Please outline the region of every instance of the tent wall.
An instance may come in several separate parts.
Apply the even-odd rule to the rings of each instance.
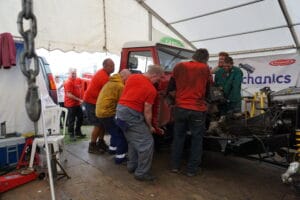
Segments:
[[[157,31],[183,41],[187,47],[206,48],[213,54],[223,51],[233,52],[238,51],[249,51],[255,49],[268,49],[288,46],[294,49],[299,48],[300,26],[299,0],[237,0],[233,1],[223,0],[167,0],[161,1],[155,0],[52,0],[33,0],[35,13],[38,21],[38,34],[36,40],[36,48],[45,48],[49,50],[58,49],[65,51],[76,50],[74,51],[102,52],[106,51],[119,54],[124,43],[133,40],[149,40]],[[21,9],[21,0],[2,0],[0,4],[0,32],[11,32],[14,36],[19,36],[16,23],[18,13]],[[153,16],[150,23],[149,13]]]

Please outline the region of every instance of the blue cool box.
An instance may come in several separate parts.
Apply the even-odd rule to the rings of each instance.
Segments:
[[[3,168],[10,166],[16,165],[21,155],[25,142],[25,138],[23,137],[12,137],[10,138],[0,139],[0,169]]]

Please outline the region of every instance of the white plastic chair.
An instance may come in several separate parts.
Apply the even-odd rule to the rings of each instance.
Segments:
[[[42,112],[41,116],[42,124],[42,131],[46,133],[47,135],[47,142],[48,144],[52,144],[53,146],[54,153],[56,153],[56,157],[58,161],[65,159],[65,158],[64,154],[65,150],[64,140],[66,128],[66,123],[68,114],[68,110],[65,108],[57,106],[53,106],[55,107],[51,107],[45,108]],[[45,141],[43,137],[35,137],[32,146],[31,155],[29,165],[30,168],[33,168],[34,156],[36,152],[36,146],[39,145],[44,145]],[[63,122],[63,130],[61,134],[60,130],[60,121],[61,117],[60,117],[63,112],[64,112],[65,116]],[[60,166],[57,166],[57,169],[60,170]],[[59,150],[61,149],[62,151]]]

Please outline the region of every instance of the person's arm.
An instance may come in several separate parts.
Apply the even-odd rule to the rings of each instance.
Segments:
[[[144,115],[145,121],[149,128],[151,132],[155,132],[155,128],[153,127],[151,121],[152,123],[152,104],[150,104],[146,102],[144,104]]]
[[[81,104],[83,101],[83,100],[77,97],[70,92],[66,92],[67,97],[68,97],[75,100],[80,102]]]
[[[220,65],[216,66],[210,70],[211,74],[215,74],[220,68],[219,66]]]
[[[63,82],[61,83],[57,83],[57,90],[58,90],[64,87],[64,83]]]
[[[243,75],[242,71],[238,70],[237,70],[234,75],[233,79],[230,93],[232,94],[234,99],[236,100],[240,99],[241,90],[241,86],[243,79]]]
[[[172,76],[169,81],[166,92],[165,99],[166,99],[168,104],[170,105],[174,105],[175,103],[176,87],[176,83],[174,77]]]

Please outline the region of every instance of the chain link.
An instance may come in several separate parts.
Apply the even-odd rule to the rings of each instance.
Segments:
[[[27,113],[29,117],[33,122],[37,122],[40,116],[41,110],[41,101],[39,97],[38,88],[36,84],[36,77],[39,73],[39,62],[38,57],[35,50],[34,40],[37,34],[37,21],[35,16],[33,12],[32,0],[22,0],[22,10],[19,12],[17,21],[19,34],[20,33],[24,40],[24,50],[20,57],[20,65],[22,73],[26,76],[28,84],[28,90],[25,99],[25,105]],[[24,31],[23,20],[29,20],[30,22],[28,30]],[[33,58],[33,69],[31,66],[31,61]]]

